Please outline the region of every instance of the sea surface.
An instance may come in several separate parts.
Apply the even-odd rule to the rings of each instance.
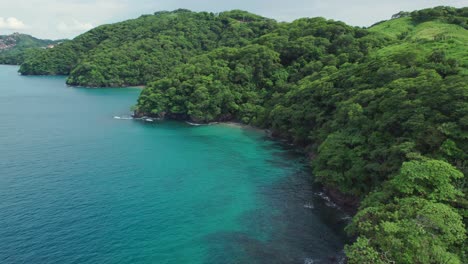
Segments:
[[[141,90],[137,88],[117,88],[95,89],[66,87],[64,77],[26,77],[17,74],[18,67],[0,65],[0,263],[234,263],[333,263],[339,260],[345,241],[342,229],[347,220],[347,216],[328,202],[314,185],[310,170],[302,156],[280,143],[268,139],[261,131],[226,125],[194,126],[181,122],[148,122],[115,118],[128,116]]]

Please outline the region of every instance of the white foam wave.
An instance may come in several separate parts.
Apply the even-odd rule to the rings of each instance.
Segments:
[[[186,123],[192,126],[200,126],[204,124],[195,123],[187,121],[186,122]]]
[[[338,208],[340,207],[338,205],[331,201],[330,197],[328,197],[325,193],[321,192],[316,193],[314,194],[320,197],[325,201],[325,205],[329,207]]]
[[[352,217],[348,215],[344,216],[341,218],[341,220],[346,221],[351,221]]]
[[[134,117],[126,116],[115,116],[112,118],[120,120],[132,120],[133,118]]]

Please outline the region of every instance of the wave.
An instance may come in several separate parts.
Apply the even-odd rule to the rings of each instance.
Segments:
[[[186,121],[186,123],[192,126],[201,126],[206,124],[193,123],[193,122]]]
[[[134,117],[126,116],[115,116],[112,118],[122,120],[132,120],[133,118]]]
[[[328,197],[325,193],[321,192],[316,193],[314,194],[320,197],[325,201],[325,205],[329,207],[341,209],[340,208],[338,205],[331,201],[330,197]]]
[[[215,125],[220,124],[220,122],[216,122],[204,123],[196,123],[192,122],[186,121],[184,122],[192,126],[204,126]]]

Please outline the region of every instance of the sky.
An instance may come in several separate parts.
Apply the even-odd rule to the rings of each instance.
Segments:
[[[0,35],[9,34],[15,32],[25,33],[41,38],[55,39],[72,38],[94,27],[104,24],[113,23],[137,17],[143,14],[151,14],[156,11],[171,10],[182,8],[198,11],[218,12],[235,9],[241,9],[280,21],[290,21],[303,17],[315,17],[319,16],[342,21],[354,26],[369,26],[376,22],[390,18],[394,14],[400,11],[407,11],[443,5],[458,7],[468,7],[468,0],[331,0],[236,0],[232,1],[214,0],[0,0]]]

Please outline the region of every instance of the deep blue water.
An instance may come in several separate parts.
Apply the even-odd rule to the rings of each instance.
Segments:
[[[65,86],[65,77],[24,77],[17,74],[17,67],[0,66],[0,263],[287,263],[326,263],[342,250],[344,241],[342,233],[344,215],[336,209],[326,206],[313,187],[309,170],[301,156],[268,139],[259,131],[223,125],[193,127],[184,123],[170,122],[145,123],[135,120],[119,120],[112,117],[128,114],[141,90],[137,88],[103,89],[74,88]]]

